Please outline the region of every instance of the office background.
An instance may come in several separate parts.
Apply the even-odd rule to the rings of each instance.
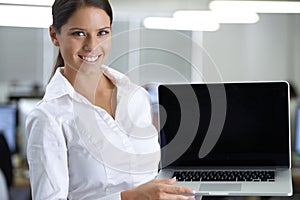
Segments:
[[[177,10],[207,10],[210,0],[156,0],[152,1],[146,0],[111,0],[114,12],[113,33],[113,47],[106,64],[128,75],[136,82],[141,85],[154,82],[187,82],[220,81],[287,80],[293,83],[298,94],[300,93],[300,14],[259,14],[260,19],[257,23],[249,24],[222,24],[217,31],[198,31],[156,30],[146,29],[143,24],[144,17],[153,16],[169,17]],[[20,106],[19,126],[17,130],[18,137],[19,153],[26,158],[26,138],[23,127],[25,114],[29,112],[25,108],[31,108],[43,93],[44,88],[48,81],[58,50],[52,45],[47,28],[31,28],[4,26],[0,26],[0,103],[5,104],[15,100],[19,101],[18,96],[30,96],[34,98],[22,99],[18,102]],[[14,164],[20,166],[20,157],[13,157]],[[20,187],[21,192],[28,182],[22,183]],[[27,177],[26,172],[21,175]],[[18,189],[14,190],[18,194]]]
[[[130,68],[151,63],[161,63],[175,69],[188,78],[193,77],[190,62],[184,62],[182,58],[175,58],[167,52],[167,56],[160,56],[157,50],[144,50],[140,48],[151,46],[153,44],[168,50],[178,50],[188,61],[192,61],[197,56],[197,52],[193,52],[193,41],[200,43],[215,63],[224,81],[272,80],[289,80],[294,82],[299,93],[300,81],[298,77],[300,73],[300,14],[260,14],[260,20],[253,24],[222,24],[218,31],[208,32],[150,30],[132,31],[140,28],[144,30],[143,19],[147,16],[171,16],[174,11],[181,9],[207,9],[208,0],[200,1],[193,0],[183,1],[175,1],[169,0],[157,1],[111,0],[115,15],[115,20],[113,26],[113,34],[118,42],[113,42],[113,47],[110,58],[114,59],[112,66],[124,72],[128,72]],[[5,27],[0,28],[0,40],[1,44],[0,53],[0,81],[1,85],[0,96],[0,101],[5,101],[10,83],[37,84],[43,86],[47,83],[56,55],[56,50],[51,43],[47,29],[31,28]],[[208,69],[201,69],[201,63],[197,66],[207,80],[213,80]],[[120,51],[125,52],[127,48],[129,54],[115,61],[116,57],[120,57]],[[167,73],[165,78],[171,81],[176,81]],[[192,39],[177,39],[183,34]],[[137,48],[141,50],[129,53],[129,51]],[[107,64],[111,63],[113,59],[108,59]],[[193,81],[202,81],[197,78]],[[123,33],[128,31],[132,33]]]

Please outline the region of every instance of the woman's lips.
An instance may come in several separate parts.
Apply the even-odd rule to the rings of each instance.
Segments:
[[[93,62],[97,61],[97,59],[101,56],[97,55],[99,56],[83,56],[79,55],[79,57],[83,60],[87,62]]]

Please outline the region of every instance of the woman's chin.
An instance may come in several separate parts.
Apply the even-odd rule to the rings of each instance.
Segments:
[[[100,70],[102,66],[102,63],[90,63],[84,62],[84,64],[83,62],[79,68],[78,72],[83,75],[87,75],[89,76],[93,75],[94,76],[101,73],[101,70]]]

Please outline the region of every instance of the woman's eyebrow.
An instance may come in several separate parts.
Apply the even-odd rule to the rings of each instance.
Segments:
[[[86,30],[84,28],[72,27],[74,28],[70,28],[69,31],[78,30]],[[109,26],[105,27],[103,27],[96,30],[112,29],[111,28],[110,26]]]
[[[111,27],[104,27],[97,30],[111,29]]]

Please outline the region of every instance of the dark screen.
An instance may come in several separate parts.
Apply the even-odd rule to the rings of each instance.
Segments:
[[[283,166],[289,165],[289,95],[288,84],[285,82],[254,82],[250,83],[201,84],[160,85],[158,90],[160,109],[160,114],[162,158],[163,165],[190,166]],[[208,132],[211,134],[209,142],[214,143],[213,147],[205,157],[199,159],[199,151]],[[193,124],[197,120],[196,134],[189,130],[188,125],[184,128],[179,128],[183,121]],[[189,98],[197,98],[197,104],[193,103],[182,105],[181,100]],[[224,120],[213,120],[212,115],[213,111],[215,118],[224,115]],[[177,143],[171,142],[179,135],[181,135]],[[213,129],[218,125],[223,125],[218,134],[217,128]],[[213,106],[219,107],[223,105],[225,109],[213,109]],[[185,144],[192,140],[191,145],[185,146]],[[218,95],[223,87],[223,95]],[[174,157],[170,160],[166,161],[168,157]],[[178,148],[183,148],[181,154],[179,149]],[[188,92],[192,90],[194,93]],[[198,116],[195,112],[199,112]]]
[[[14,152],[16,149],[16,108],[12,105],[0,105],[0,131],[4,136],[9,147],[11,152]]]

